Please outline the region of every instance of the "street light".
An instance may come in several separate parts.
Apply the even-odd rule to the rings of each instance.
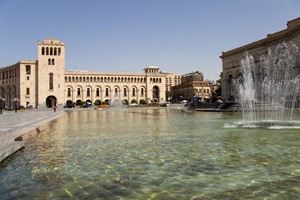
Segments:
[[[1,97],[0,98],[0,114],[2,114],[3,102],[5,102],[5,99]]]

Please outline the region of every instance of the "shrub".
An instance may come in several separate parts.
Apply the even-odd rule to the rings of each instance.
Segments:
[[[140,104],[146,104],[146,101],[144,99],[140,99]]]

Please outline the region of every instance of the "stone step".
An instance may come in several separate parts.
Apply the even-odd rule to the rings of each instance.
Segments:
[[[1,162],[9,156],[16,152],[17,151],[24,147],[24,143],[26,142],[23,141],[15,141],[11,143],[5,145],[4,147],[0,148],[0,162]]]

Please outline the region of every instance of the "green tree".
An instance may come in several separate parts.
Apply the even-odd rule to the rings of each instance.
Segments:
[[[132,103],[137,103],[137,100],[136,99],[132,99],[131,102]]]
[[[146,104],[146,103],[145,99],[140,99],[140,104]]]
[[[101,101],[97,99],[96,101],[95,99],[94,105],[100,105],[101,103]]]
[[[172,98],[172,93],[170,91],[166,91],[166,99],[167,101]]]

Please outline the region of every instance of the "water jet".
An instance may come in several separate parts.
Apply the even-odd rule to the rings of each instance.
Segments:
[[[299,59],[300,57],[298,48],[293,42],[287,43],[282,42],[274,49],[269,49],[265,54],[261,56],[258,62],[247,51],[241,62],[241,69],[242,73],[236,82],[236,87],[238,91],[238,95],[237,98],[240,104],[243,118],[242,121],[237,123],[240,127],[265,128],[280,127],[285,128],[296,127],[300,127],[300,122],[293,120],[293,114],[296,108],[299,107],[300,90]]]

